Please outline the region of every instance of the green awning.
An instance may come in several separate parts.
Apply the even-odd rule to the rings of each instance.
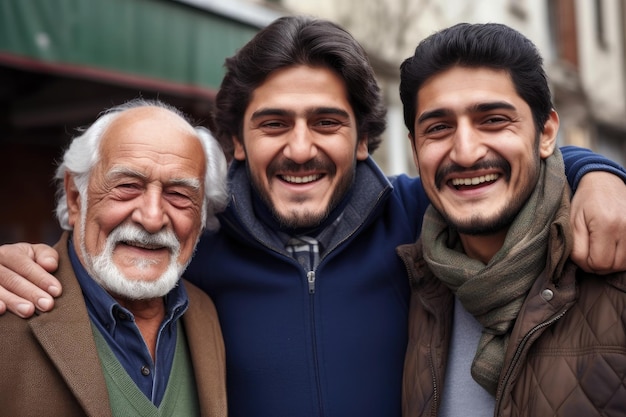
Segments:
[[[260,28],[237,20],[171,0],[0,0],[0,64],[26,67],[35,70],[69,73],[88,78],[104,78],[124,83],[153,83],[174,89],[185,89],[203,93],[213,93],[222,81],[224,60],[249,40]]]

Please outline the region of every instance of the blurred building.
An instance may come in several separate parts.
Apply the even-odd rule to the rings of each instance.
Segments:
[[[51,181],[57,161],[77,128],[92,123],[102,110],[134,98],[159,98],[180,108],[200,124],[208,126],[215,95],[222,78],[224,60],[250,39],[257,31],[278,16],[274,10],[236,1],[194,0],[0,0],[0,176],[4,179],[0,184],[0,243],[25,240],[52,243],[58,239],[60,230],[53,214],[55,189]]]
[[[544,56],[556,107],[561,117],[560,143],[588,147],[626,166],[626,1],[620,0],[342,0],[92,0],[0,0],[0,173],[5,179],[0,185],[0,244],[19,240],[55,242],[60,232],[54,217],[54,189],[51,183],[55,162],[77,128],[93,121],[101,110],[135,97],[160,98],[178,107],[209,127],[214,97],[223,75],[223,62],[259,30],[281,14],[307,14],[329,19],[343,25],[365,46],[380,83],[388,108],[388,127],[383,145],[373,156],[388,175],[403,172],[416,175],[398,94],[400,62],[411,54],[419,41],[433,32],[459,22],[500,22],[514,27],[533,40]]]
[[[366,48],[376,63],[385,63],[384,68],[395,68],[395,74],[385,70],[380,82],[385,88],[390,111],[386,145],[375,157],[388,173],[406,172],[413,173],[413,165],[399,108],[400,104],[397,92],[399,64],[411,54],[419,41],[435,31],[460,22],[482,23],[495,22],[507,24],[528,36],[539,48],[544,58],[553,93],[555,105],[561,117],[560,145],[571,144],[590,148],[626,166],[626,2],[622,0],[346,0],[339,2],[332,0],[274,0],[294,12],[315,15],[335,21],[347,28]]]
[[[573,73],[578,75],[581,93],[586,105],[587,112],[582,115],[590,128],[590,136],[584,137],[579,144],[593,149],[626,166],[626,2],[622,0],[589,0],[563,1],[568,6],[572,3],[573,12],[572,25],[575,25],[575,45],[569,45],[566,39],[559,43],[565,48],[570,46],[572,54]],[[563,58],[562,50],[559,56]]]

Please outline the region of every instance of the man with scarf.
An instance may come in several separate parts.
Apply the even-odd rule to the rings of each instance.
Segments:
[[[229,169],[230,203],[220,216],[221,230],[203,235],[185,277],[210,295],[217,309],[226,347],[228,408],[229,417],[327,416],[394,417],[401,415],[402,373],[407,340],[409,290],[405,267],[394,251],[398,245],[415,242],[420,232],[421,220],[428,203],[419,178],[386,177],[370,156],[381,144],[385,123],[382,94],[364,50],[348,32],[330,21],[290,15],[276,20],[226,61],[226,73],[215,100],[215,134],[233,160]],[[602,200],[616,212],[626,206],[623,169],[590,152],[565,150],[572,187],[583,174],[574,204],[582,199],[592,212],[598,204],[588,192],[615,195],[615,206]],[[16,305],[2,287],[11,291],[11,281],[20,282],[10,271],[38,271],[24,251],[35,254],[38,261],[54,255],[40,247],[18,244],[0,247],[0,298],[7,306]],[[613,238],[598,243],[621,242],[626,218],[609,214],[607,218],[616,217]],[[590,186],[589,176],[618,182],[616,186]],[[44,289],[55,285],[52,276],[33,279]],[[616,259],[610,250],[599,250],[617,265],[626,265],[626,259]],[[599,167],[610,173],[586,173]],[[42,308],[48,311],[53,299],[48,300]],[[35,289],[22,294],[39,294]]]
[[[398,252],[408,266],[412,291],[409,324],[409,345],[405,359],[403,416],[549,416],[623,416],[626,409],[626,272],[601,277],[581,270],[569,260],[573,242],[569,218],[570,197],[559,149],[555,145],[560,120],[553,106],[542,60],[535,46],[518,32],[501,24],[460,24],[431,35],[417,46],[414,56],[406,60],[401,67],[401,92],[406,124],[423,185],[431,203],[424,217],[421,239],[416,244],[399,246]]]

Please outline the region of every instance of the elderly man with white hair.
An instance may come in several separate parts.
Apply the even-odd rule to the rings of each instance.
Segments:
[[[0,409],[4,415],[88,416],[145,415],[226,416],[225,368],[224,345],[214,305],[207,295],[181,278],[204,227],[215,229],[218,225],[215,215],[227,203],[226,160],[216,140],[204,128],[194,128],[177,109],[157,101],[135,100],[105,112],[97,121],[72,141],[55,175],[59,185],[57,215],[65,232],[55,247],[59,252],[59,268],[55,276],[63,283],[64,291],[54,311],[25,320],[9,314],[0,320]]]

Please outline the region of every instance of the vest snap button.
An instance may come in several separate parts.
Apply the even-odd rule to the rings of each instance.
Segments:
[[[554,295],[553,291],[549,289],[544,289],[541,293],[542,298],[547,301],[553,300],[552,299]]]

